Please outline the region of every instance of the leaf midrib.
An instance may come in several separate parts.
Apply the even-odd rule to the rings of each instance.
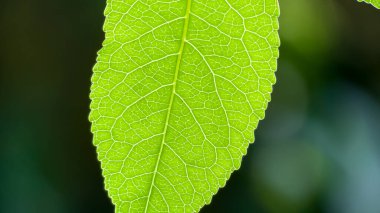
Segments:
[[[185,46],[188,29],[189,24],[189,20],[191,5],[192,0],[187,0],[185,17],[183,18],[185,19],[183,29],[180,48],[179,50],[177,59],[175,72],[173,80],[173,86],[171,95],[167,114],[163,133],[163,137],[161,143],[160,150],[157,159],[150,187],[144,212],[146,213],[148,210],[149,203],[156,176],[159,163],[166,138],[167,131],[173,103],[174,98],[176,91],[177,80],[180,67],[183,55],[184,47]]]

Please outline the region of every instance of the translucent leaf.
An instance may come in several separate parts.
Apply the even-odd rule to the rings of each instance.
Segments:
[[[92,80],[91,95],[92,100],[90,117],[94,139],[105,180],[105,186],[116,208],[116,212],[195,212],[210,201],[219,188],[225,185],[232,172],[240,167],[242,158],[246,153],[248,145],[254,141],[254,130],[264,116],[275,79],[279,43],[278,30],[279,9],[277,0],[107,0],[106,17],[104,28],[107,36],[99,53]]]
[[[371,4],[375,7],[379,9],[380,9],[380,0],[357,0],[360,2],[365,2]]]

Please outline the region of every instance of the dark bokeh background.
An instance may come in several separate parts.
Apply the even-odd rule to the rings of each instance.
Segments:
[[[380,12],[369,5],[357,3],[353,0],[281,0],[280,34],[282,42],[277,85],[265,119],[256,131],[256,143],[250,147],[241,169],[233,174],[231,180],[214,198],[212,204],[203,208],[202,212],[336,212],[355,213],[380,212]],[[1,0],[0,5],[0,213],[59,213],[112,212],[113,208],[104,189],[95,150],[91,142],[90,125],[87,119],[89,111],[89,93],[91,70],[104,36],[102,31],[104,0]]]

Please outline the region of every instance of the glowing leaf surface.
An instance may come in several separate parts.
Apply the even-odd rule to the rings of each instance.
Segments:
[[[371,4],[375,7],[379,9],[380,9],[380,0],[357,0],[360,2],[365,2]]]
[[[249,144],[254,141],[254,131],[265,112],[275,80],[279,42],[278,33],[278,23],[279,9],[277,0],[107,0],[105,28],[106,38],[99,54],[92,79],[91,96],[91,112],[90,117],[94,139],[105,180],[105,186],[116,208],[116,212],[198,212],[201,207],[210,202],[213,195],[225,185],[232,172],[240,167],[242,158],[245,154]]]

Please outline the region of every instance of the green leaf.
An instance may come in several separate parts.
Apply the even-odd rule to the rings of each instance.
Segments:
[[[375,7],[379,9],[380,9],[380,0],[357,0],[360,2],[365,2],[371,4]]]
[[[105,180],[105,186],[116,208],[116,212],[195,212],[210,201],[219,188],[225,185],[232,172],[240,167],[242,158],[246,153],[248,145],[254,141],[254,130],[264,116],[275,79],[279,44],[278,29],[279,6],[276,0],[107,0],[105,28],[106,38],[99,54],[92,79],[91,96],[92,101],[90,117],[94,139]]]

